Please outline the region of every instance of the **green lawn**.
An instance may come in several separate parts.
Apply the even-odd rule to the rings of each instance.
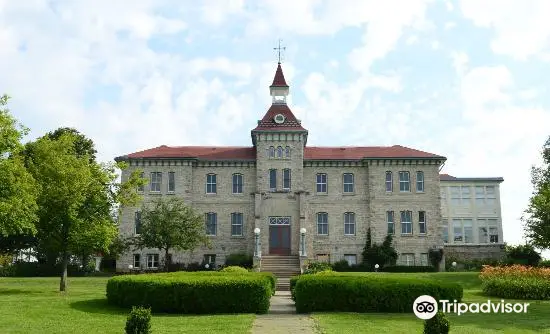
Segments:
[[[52,333],[59,334],[63,333],[78,334],[99,333],[103,334],[112,333],[123,334],[127,314],[125,310],[111,307],[106,304],[105,290],[107,278],[69,278],[68,294],[63,295],[58,292],[59,278],[0,278],[0,333],[4,334],[19,333]],[[255,317],[252,313],[247,315],[186,316],[162,315],[154,315],[152,319],[152,329],[157,333],[248,333]]]
[[[453,315],[448,316],[451,326],[451,333],[550,333],[550,301],[517,301],[518,302],[530,302],[527,314],[464,314],[459,316]],[[397,334],[422,333],[423,321],[416,318],[412,312],[408,314],[369,314],[347,313],[316,313],[314,317],[322,333],[343,333],[393,333]],[[372,273],[377,275],[402,276],[428,277],[443,281],[456,282],[461,284],[464,289],[464,302],[485,302],[489,299],[500,302],[501,298],[489,298],[482,295],[478,273],[420,273],[416,274],[384,273]],[[351,273],[349,274],[366,275],[363,273]],[[505,302],[516,302],[512,299]]]

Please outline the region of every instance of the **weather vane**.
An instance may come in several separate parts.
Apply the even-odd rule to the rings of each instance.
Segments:
[[[278,47],[274,48],[278,53],[278,63],[281,63],[282,59],[282,51],[286,50],[286,47],[282,47],[281,44],[282,40],[280,38],[279,40]]]

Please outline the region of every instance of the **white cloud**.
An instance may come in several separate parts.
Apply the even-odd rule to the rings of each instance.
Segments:
[[[460,0],[460,7],[464,16],[472,20],[477,26],[494,29],[495,37],[491,43],[491,47],[494,53],[508,55],[519,60],[526,60],[528,57],[545,50],[550,46],[550,20],[548,20],[548,14],[550,11],[550,2],[543,0],[531,0],[524,2],[520,2],[513,0],[487,0],[483,1],[469,0]]]

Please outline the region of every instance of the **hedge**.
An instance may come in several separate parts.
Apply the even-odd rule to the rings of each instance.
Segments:
[[[273,293],[272,280],[266,275],[253,273],[247,274],[221,273],[216,272],[198,273],[177,272],[179,273],[168,273],[118,276],[110,279],[107,283],[107,299],[109,304],[127,308],[134,306],[139,306],[151,308],[152,312],[197,314],[235,313],[254,313],[263,314],[268,312],[270,302],[270,298]]]
[[[513,299],[549,300],[550,300],[550,280],[537,278],[518,278],[504,277],[502,278],[494,278],[482,280],[482,291],[488,296]]]
[[[380,271],[384,272],[403,273],[427,272],[436,272],[436,268],[432,266],[390,266],[388,267],[383,267]]]
[[[430,295],[437,300],[442,299],[461,301],[463,296],[463,290],[461,285],[454,283],[445,283],[427,279],[362,276],[324,275],[303,275],[295,282],[294,291],[296,310],[300,313],[331,311],[352,312],[376,312],[399,313],[412,312],[415,299],[422,295]]]

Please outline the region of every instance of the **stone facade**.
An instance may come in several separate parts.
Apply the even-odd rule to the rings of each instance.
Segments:
[[[311,259],[337,261],[344,259],[351,263],[359,263],[369,226],[375,243],[381,243],[389,231],[388,212],[393,212],[394,244],[400,255],[399,264],[416,265],[427,265],[427,254],[430,248],[443,248],[439,171],[445,157],[400,146],[380,147],[308,147],[307,142],[308,132],[294,116],[284,101],[288,90],[279,64],[271,91],[274,97],[273,104],[252,133],[253,147],[160,147],[119,157],[116,161],[127,161],[130,167],[122,172],[122,181],[133,171],[139,168],[150,181],[142,193],[145,203],[158,196],[177,196],[182,198],[197,211],[205,214],[205,228],[207,213],[216,213],[215,235],[211,236],[213,249],[200,248],[191,253],[172,253],[172,262],[203,262],[206,256],[215,255],[216,264],[223,264],[226,256],[233,253],[253,253],[255,248],[254,228],[260,228],[261,254],[274,254],[274,243],[287,238],[274,224],[290,225],[289,249],[276,249],[294,255],[300,255],[300,230],[305,227],[305,256]],[[126,253],[117,262],[117,270],[124,271],[134,264],[134,255],[139,255],[140,267],[146,268],[160,264],[164,256],[156,248]],[[124,207],[122,211],[120,233],[124,236],[134,236],[137,207]],[[242,235],[232,235],[232,213],[242,213]],[[234,175],[242,175],[242,190],[235,194]],[[211,193],[214,178],[207,175],[215,175],[215,193]],[[155,183],[161,175],[160,189]],[[169,184],[170,173],[173,173],[173,183]],[[391,183],[386,179],[391,171]]]
[[[502,177],[480,178],[458,178],[445,174],[440,175],[441,189],[442,229],[442,236],[444,240],[446,257],[461,260],[501,259],[504,255],[504,249],[500,194],[500,184],[504,181]]]

